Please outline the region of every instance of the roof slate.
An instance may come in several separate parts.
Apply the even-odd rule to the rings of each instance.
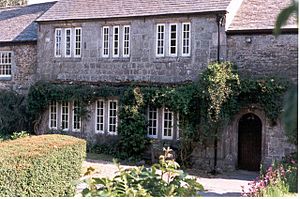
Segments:
[[[276,19],[281,10],[289,5],[291,1],[289,0],[243,0],[242,4],[234,17],[232,22],[229,26],[228,31],[251,30],[273,29],[275,24]],[[291,17],[288,22],[284,28],[297,28],[297,22],[296,17]]]
[[[37,41],[37,24],[38,23],[34,22],[37,18],[51,7],[55,3],[53,2],[49,3],[46,3],[23,6],[3,8],[0,8],[0,42],[10,42],[31,41]]]
[[[108,18],[131,17],[142,16],[163,15],[170,14],[193,13],[209,12],[218,11],[225,11],[229,4],[231,0],[60,0],[56,4],[36,21],[52,21],[61,20],[84,19],[99,19]]]

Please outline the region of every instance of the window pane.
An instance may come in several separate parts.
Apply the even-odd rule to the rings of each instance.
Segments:
[[[164,35],[165,33],[164,24],[160,24],[162,25],[157,25],[157,51],[156,49],[157,55],[163,56],[164,54]]]
[[[73,106],[73,130],[76,131],[80,131],[81,125],[80,109],[80,106],[78,101],[74,101]]]
[[[69,103],[67,102],[63,102],[61,108],[61,126],[62,130],[68,130],[69,126],[69,121],[68,123],[69,117]]]
[[[114,35],[113,36],[113,56],[115,56],[115,57],[119,56],[119,27],[117,26],[113,28]]]
[[[65,32],[65,55],[69,57],[70,55],[71,57],[71,29],[66,29]]]
[[[82,38],[81,34],[82,30],[81,32],[81,28],[75,28],[75,56],[81,56],[81,39],[82,41],[81,36]]]
[[[117,101],[114,100],[113,102],[112,100],[108,102],[109,110],[109,120],[108,127],[109,133],[113,134],[117,134]]]
[[[182,54],[185,55],[190,55],[190,24],[188,23],[183,23],[182,28],[182,34],[183,38],[182,39],[183,43],[182,48]]]
[[[0,52],[0,76],[11,76],[12,72],[12,53],[10,52]]]
[[[102,53],[103,57],[108,57],[109,55],[109,27],[103,27],[103,51]]]
[[[55,101],[51,101],[49,107],[49,128],[52,129],[57,129],[57,103]]]
[[[157,138],[157,116],[158,112],[157,108],[149,106],[148,111],[148,124],[149,122],[148,131],[148,136],[151,137]]]
[[[60,29],[55,29],[55,55],[56,57],[60,57],[61,55],[61,50],[62,34],[62,30]]]

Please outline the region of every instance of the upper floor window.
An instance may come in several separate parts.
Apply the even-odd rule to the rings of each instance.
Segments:
[[[71,57],[71,29],[69,28],[67,29],[65,29],[65,57]]]
[[[113,29],[113,57],[119,57],[119,26],[114,26]]]
[[[169,42],[169,53],[172,57],[172,55],[176,56],[177,54],[177,24],[170,24],[169,35],[170,33],[169,39],[170,37]]]
[[[106,26],[104,27],[103,28],[103,36],[102,45],[103,49],[102,54],[103,57],[108,57],[109,55],[109,28],[110,27]]]
[[[182,26],[182,55],[185,56],[189,56],[190,54],[190,44],[191,46],[190,41],[190,23],[183,23]]]
[[[61,51],[62,47],[61,49],[62,43],[62,29],[55,29],[55,57],[61,57]]]
[[[0,77],[11,77],[12,73],[12,52],[0,52]]]
[[[171,56],[178,56],[179,52],[179,46],[181,46],[181,51],[180,51],[182,56],[190,56],[191,46],[191,27],[190,23],[182,23],[181,32],[181,37],[178,36],[180,36],[179,29],[179,25],[181,24],[175,23],[171,23],[167,24],[157,24],[156,33],[156,56],[158,57]],[[165,39],[166,35],[168,36],[168,40]]]
[[[82,39],[81,35],[82,29],[80,28],[75,28],[75,43],[74,47],[75,45],[74,52],[75,52],[74,55],[76,57],[80,57],[81,55],[81,47]]]
[[[129,57],[130,53],[130,26],[124,26],[123,33],[123,57]]]
[[[163,24],[157,24],[157,32],[156,41],[157,39],[156,44],[156,55],[159,56],[164,56],[164,41],[165,29],[165,25]]]
[[[148,108],[148,137],[155,138],[157,138],[158,134],[157,136],[158,126],[158,109],[154,107],[150,106]]]
[[[76,28],[57,28],[55,29],[54,48],[54,56],[57,57],[81,57],[82,53],[82,28],[78,27]]]

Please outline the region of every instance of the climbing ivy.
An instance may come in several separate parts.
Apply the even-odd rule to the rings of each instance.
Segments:
[[[202,142],[216,136],[224,124],[226,124],[242,107],[246,107],[252,104],[257,104],[263,108],[268,118],[275,123],[282,110],[282,99],[284,94],[290,83],[284,79],[274,78],[264,78],[254,79],[249,77],[240,78],[235,67],[230,63],[224,62],[222,63],[213,63],[201,74],[196,82],[177,85],[140,85],[136,84],[124,85],[108,85],[70,84],[43,82],[39,82],[30,88],[28,99],[28,109],[30,112],[32,123],[39,123],[41,114],[47,109],[48,105],[52,100],[61,102],[77,100],[81,105],[81,116],[84,117],[88,115],[87,106],[93,103],[100,97],[105,98],[113,96],[119,96],[120,102],[119,116],[120,122],[118,129],[119,140],[117,148],[124,154],[124,157],[137,156],[143,152],[150,140],[146,137],[147,121],[145,115],[148,105],[152,105],[158,108],[165,106],[172,111],[179,113],[180,117],[181,140],[180,149],[181,158],[183,161],[188,159],[195,143]]]
[[[13,91],[1,90],[0,91],[0,138],[2,134],[3,137],[9,137],[12,133],[17,131],[28,130],[29,126],[26,103],[25,96],[17,93]]]

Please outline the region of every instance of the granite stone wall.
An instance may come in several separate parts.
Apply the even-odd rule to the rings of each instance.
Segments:
[[[35,78],[37,63],[37,48],[36,43],[25,43],[19,44],[15,43],[7,44],[0,44],[0,51],[12,51],[12,77],[8,79],[0,79],[0,89],[4,89],[17,91],[18,93],[25,94],[27,93],[30,86],[35,82]]]
[[[238,168],[238,126],[240,118],[244,115],[248,113],[252,113],[259,117],[262,123],[262,132],[261,155],[261,162],[265,167],[270,166],[273,160],[279,160],[286,155],[293,152],[297,149],[294,145],[287,142],[287,139],[284,133],[284,129],[281,121],[278,119],[275,125],[266,117],[263,110],[257,105],[251,105],[240,110],[222,131],[221,137],[218,142],[218,148],[217,167],[219,171],[234,170]],[[196,147],[193,153],[192,159],[193,167],[202,169],[207,170],[212,170],[214,163],[214,153],[213,142],[206,146],[200,145]]]
[[[195,80],[200,72],[207,67],[209,62],[217,59],[217,40],[218,36],[216,19],[215,15],[189,15],[185,16],[161,17],[150,17],[116,20],[94,20],[78,22],[78,21],[43,23],[40,24],[38,40],[38,67],[37,74],[39,79],[52,80],[102,82],[129,82],[127,81],[171,83]],[[102,26],[110,26],[110,50],[112,47],[112,27],[115,25],[120,25],[120,31],[122,34],[122,25],[130,25],[131,29],[130,52],[131,54],[129,58],[120,57],[114,58],[110,55],[109,59],[101,57],[102,47]],[[54,58],[54,40],[55,28],[66,28],[68,27],[82,27],[82,42],[83,46],[81,58],[67,58],[63,57],[59,58]],[[158,58],[155,54],[156,46],[155,38],[156,36],[156,23],[166,23],[166,29],[165,42],[168,47],[169,38],[168,24],[173,23],[178,23],[179,35],[178,56],[174,57],[168,56]],[[182,43],[181,38],[181,23],[191,22],[191,56],[186,57],[180,56],[180,51]],[[225,59],[226,51],[226,37],[224,27],[221,27],[221,59]],[[122,48],[122,38],[120,38],[120,45]],[[165,51],[167,52],[168,48],[166,46]]]
[[[237,65],[240,72],[245,75],[256,76],[275,76],[288,77],[296,82],[298,78],[298,34],[283,34],[276,37],[270,34],[254,34],[250,35],[227,35],[227,60],[231,61]]]

